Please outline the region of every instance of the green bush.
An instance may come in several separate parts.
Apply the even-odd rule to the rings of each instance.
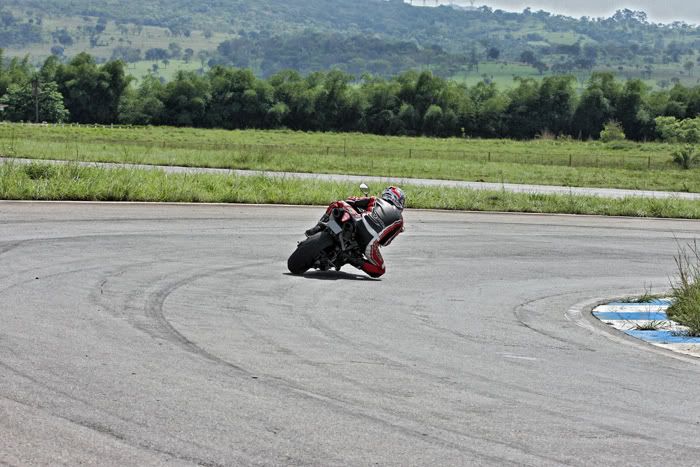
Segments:
[[[615,121],[610,121],[605,124],[603,129],[600,134],[600,138],[603,142],[607,143],[619,141],[623,141],[627,138],[620,123]]]
[[[682,169],[687,170],[698,164],[698,155],[695,154],[695,148],[689,145],[687,145],[677,150],[672,153],[673,158],[673,162],[682,168]]]
[[[677,143],[696,144],[700,143],[700,116],[693,119],[687,119],[679,120],[674,117],[657,117],[655,120],[657,130],[663,141],[671,143]]]

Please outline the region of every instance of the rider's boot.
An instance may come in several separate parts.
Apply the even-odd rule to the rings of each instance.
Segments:
[[[316,225],[310,229],[306,230],[305,233],[306,237],[309,237],[323,230],[324,225],[321,223],[326,222],[327,222],[329,218],[327,215],[324,215]]]
[[[322,226],[319,222],[318,224],[310,229],[306,230],[305,233],[306,237],[310,237],[321,231],[323,227]]]

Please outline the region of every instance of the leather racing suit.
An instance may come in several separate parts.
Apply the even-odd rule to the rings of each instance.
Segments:
[[[358,267],[372,277],[377,278],[383,275],[386,271],[384,261],[379,249],[380,246],[388,246],[404,229],[402,211],[386,200],[378,197],[353,197],[343,201],[338,201],[331,204],[325,213],[329,216],[334,208],[352,208],[348,210],[353,216],[356,223],[356,238],[367,259]]]

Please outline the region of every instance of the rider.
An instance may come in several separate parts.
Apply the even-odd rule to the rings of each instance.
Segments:
[[[364,250],[365,257],[351,262],[352,265],[362,270],[373,278],[381,277],[385,272],[384,262],[378,247],[389,245],[398,234],[404,231],[402,212],[405,205],[405,195],[399,187],[390,186],[383,191],[381,197],[352,197],[344,201],[336,201],[329,206],[322,221],[326,221],[334,208],[347,208],[356,220],[357,232],[357,241]],[[323,227],[319,224],[306,232],[307,236],[315,235]]]

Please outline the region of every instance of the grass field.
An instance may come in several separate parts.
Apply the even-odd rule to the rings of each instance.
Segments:
[[[73,43],[64,47],[64,56],[71,57],[84,51],[101,60],[109,60],[112,56],[113,49],[120,46],[140,49],[143,55],[150,48],[162,48],[167,50],[170,43],[177,43],[184,49],[193,48],[195,58],[198,52],[204,50],[210,51],[215,50],[218,44],[234,37],[234,35],[212,31],[208,38],[204,31],[196,30],[192,31],[189,37],[179,36],[173,36],[167,28],[152,26],[138,26],[130,24],[120,26],[111,20],[106,23],[104,32],[99,36],[99,41],[95,44],[90,44],[89,35],[81,32],[81,28],[88,26],[94,26],[99,18],[90,16],[80,17],[63,16],[55,18],[47,17],[43,19],[43,27],[45,31],[53,31],[65,28],[73,38]],[[40,63],[51,55],[50,50],[54,43],[47,38],[46,42],[32,44],[20,47],[14,46],[4,47],[6,56],[30,56],[31,60]],[[20,17],[24,14],[20,11],[15,11],[16,15]]]
[[[535,68],[525,64],[498,62],[485,62],[479,64],[478,70],[475,68],[470,71],[463,71],[450,78],[469,86],[473,86],[482,81],[486,80],[497,85],[499,89],[510,88],[517,86],[515,76],[524,78],[529,77],[539,79],[542,77]]]
[[[133,201],[176,202],[205,202],[322,205],[358,193],[354,184],[277,178],[212,175],[167,174],[161,171],[86,168],[73,164],[59,166],[39,163],[25,164],[0,164],[0,199],[13,200]],[[620,200],[562,195],[517,194],[498,191],[479,191],[406,186],[408,208],[431,208],[455,210],[544,213],[565,213],[647,217],[700,218],[700,203],[676,200],[665,200],[630,198]]]
[[[668,191],[700,192],[700,169],[680,170],[670,163],[673,145],[654,143],[641,144],[626,142],[609,145],[597,142],[543,140],[531,141],[448,139],[393,137],[358,134],[309,133],[286,131],[233,131],[186,129],[160,127],[122,128],[1,124],[0,129],[0,155],[30,158],[248,169],[445,179],[507,183],[526,183],[570,186],[645,189]]]
[[[135,62],[127,64],[127,73],[136,79],[136,84],[146,75],[153,75],[159,78],[163,78],[167,81],[173,80],[179,71],[199,71],[202,67],[201,61],[194,59],[188,62],[181,60],[170,60],[167,66],[162,62],[144,61]],[[154,72],[153,65],[157,65],[157,68]],[[205,65],[205,70],[209,67]]]
[[[665,65],[661,64],[654,65],[650,75],[645,76],[643,63],[618,65],[613,63],[600,63],[592,71],[582,70],[575,70],[568,74],[575,75],[577,81],[576,88],[580,93],[585,89],[586,83],[592,72],[611,72],[618,80],[641,79],[652,89],[658,90],[673,87],[675,80],[686,86],[692,87],[700,84],[700,71],[697,70],[690,74],[683,70],[680,64],[674,63]],[[472,87],[482,81],[493,82],[500,89],[507,89],[516,87],[519,83],[513,79],[519,77],[541,79],[546,76],[552,76],[551,72],[540,73],[533,67],[522,63],[484,62],[479,64],[478,71],[475,67],[472,71],[463,70],[449,78]]]

